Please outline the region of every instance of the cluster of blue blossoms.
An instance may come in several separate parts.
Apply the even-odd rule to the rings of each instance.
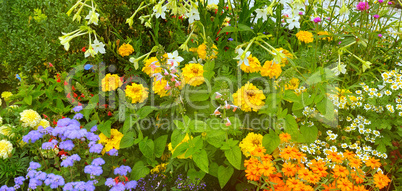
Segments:
[[[42,144],[42,150],[50,150],[57,148],[72,152],[75,146],[74,142],[88,143],[89,153],[100,154],[103,149],[103,145],[97,143],[100,138],[95,132],[97,131],[97,126],[92,127],[89,132],[87,129],[81,128],[79,120],[83,118],[83,114],[79,113],[83,109],[82,106],[77,106],[72,109],[77,113],[72,119],[68,118],[59,119],[55,128],[49,127],[44,128],[40,126],[37,130],[30,131],[27,135],[23,136],[22,140],[26,143],[34,143],[47,135],[53,138],[48,142]],[[102,166],[106,162],[101,158],[94,158],[91,163],[84,168],[84,173],[90,175],[90,180],[86,182],[82,181],[65,183],[64,177],[50,173],[48,174],[39,170],[42,166],[36,162],[30,162],[26,177],[21,176],[14,179],[15,184],[14,187],[8,187],[4,185],[0,187],[0,191],[14,191],[20,188],[27,179],[28,183],[28,190],[34,190],[41,186],[49,186],[52,190],[62,186],[64,191],[94,191],[97,183],[96,176],[102,175],[103,171]],[[118,176],[116,179],[108,178],[104,185],[108,186],[111,190],[117,191],[132,190],[136,188],[137,184],[136,180],[128,181],[127,177],[124,181],[116,181],[120,178]],[[72,154],[68,156],[64,153],[61,157],[62,161],[60,166],[65,168],[72,167],[76,161],[81,161],[81,157],[77,154]],[[131,171],[130,167],[122,165],[114,170],[114,174],[124,177]],[[112,149],[107,153],[112,156],[117,156],[118,154],[117,149]]]

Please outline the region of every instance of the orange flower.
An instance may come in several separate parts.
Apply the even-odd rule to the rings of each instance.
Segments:
[[[279,136],[280,139],[282,143],[285,142],[289,142],[287,141],[291,140],[291,138],[290,134],[286,133],[281,133]]]
[[[275,190],[278,190],[279,187],[284,187],[285,185],[285,184],[281,178],[280,179],[281,175],[282,174],[279,173],[275,174],[271,174],[269,177],[269,181],[267,178],[266,181],[267,182],[275,183],[271,186],[273,186]],[[269,185],[268,187],[270,187]]]
[[[352,191],[353,187],[352,181],[351,183],[347,178],[340,178],[342,179],[338,179],[337,184],[337,188],[341,189],[341,191]]]
[[[323,191],[331,191],[336,190],[336,187],[335,182],[331,182],[333,183],[326,185],[322,184],[322,186],[326,189]]]
[[[268,154],[266,154],[262,156],[261,159],[262,162],[267,161],[272,161],[272,156]]]
[[[303,168],[299,170],[298,171],[298,178],[305,180],[309,180],[311,178],[309,177],[313,175],[312,174],[307,168]]]
[[[349,166],[352,167],[356,168],[357,170],[361,165],[361,160],[358,158],[350,158],[349,161]]]
[[[272,162],[268,161],[267,162],[263,162],[262,165],[260,162],[259,167],[258,174],[265,176],[268,176],[275,172],[276,168],[274,167],[273,166]]]
[[[306,154],[302,152],[298,151],[295,153],[294,159],[297,159],[299,163],[302,159],[304,159],[306,155]]]
[[[380,172],[377,172],[374,176],[374,182],[377,188],[381,189],[387,186],[390,181],[390,180],[387,176]]]
[[[304,184],[299,180],[294,178],[291,178],[286,181],[286,186],[287,186],[292,189],[292,188],[296,188],[300,187],[300,184]]]
[[[356,155],[352,152],[348,150],[346,150],[343,154],[344,158],[349,159],[356,157],[354,156]]]
[[[284,163],[283,166],[282,171],[285,176],[294,176],[296,173],[296,169],[294,164],[288,163]]]
[[[326,172],[327,168],[325,165],[326,163],[322,161],[318,161],[318,163],[315,159],[311,161],[312,163],[312,165],[310,165],[310,168],[315,175],[316,173],[319,177],[323,177],[327,176],[328,172],[327,171]]]
[[[343,163],[343,156],[340,154],[336,154],[338,155],[335,155],[332,159],[333,162],[338,163]]]
[[[328,151],[327,155],[328,153],[327,158],[331,160],[332,160],[337,157],[338,153],[333,151]]]
[[[369,190],[365,189],[364,185],[355,186],[357,185],[355,185],[353,189],[353,191],[367,191]]]
[[[246,177],[248,180],[257,181],[260,179],[260,175],[258,173],[259,169],[258,169],[257,165],[248,165],[246,171],[245,169]]]
[[[288,160],[292,158],[292,159],[295,158],[296,154],[298,151],[298,150],[290,146],[287,147],[283,149],[282,150],[280,153],[280,157],[286,160]]]
[[[311,186],[303,184],[300,184],[300,187],[296,190],[300,191],[314,191],[314,190]],[[295,190],[297,189],[293,189]]]
[[[340,165],[335,165],[335,168],[333,169],[334,175],[335,178],[340,177],[346,177],[349,173],[350,172],[346,169],[347,168]]]
[[[254,157],[250,158],[249,160],[245,160],[244,163],[244,167],[248,167],[250,165],[255,165],[259,164],[259,160],[256,158],[252,158]]]
[[[365,176],[363,170],[359,169],[355,170],[353,170],[351,174],[351,176],[355,181],[355,182],[359,184],[364,182]]]
[[[370,159],[365,161],[366,166],[368,166],[372,168],[373,169],[381,167],[381,162],[380,164],[379,159],[375,159],[374,157],[370,157]]]
[[[261,157],[265,155],[263,154],[267,151],[266,150],[264,147],[260,146],[259,146],[255,148],[251,153],[252,156],[256,156]]]

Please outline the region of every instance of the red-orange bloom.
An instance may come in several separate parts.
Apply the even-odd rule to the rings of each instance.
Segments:
[[[365,161],[366,166],[368,166],[372,168],[373,169],[381,167],[381,163],[379,161],[381,160],[377,159],[373,158],[375,157],[370,157],[370,159]]]
[[[281,133],[279,136],[280,139],[282,143],[285,142],[289,142],[287,141],[291,140],[291,138],[290,134],[286,133]]]
[[[385,187],[389,185],[387,184],[391,181],[390,180],[387,176],[380,172],[377,172],[374,176],[374,182],[377,188],[381,189]]]
[[[284,163],[282,169],[283,174],[286,176],[293,176],[295,175],[297,170],[296,169],[294,164],[288,163]]]
[[[346,177],[349,173],[349,172],[346,167],[344,167],[340,165],[335,165],[335,168],[333,169],[334,175],[335,178],[340,177]]]
[[[338,179],[337,184],[337,188],[341,189],[341,191],[351,191],[353,190],[353,186],[352,182],[351,182],[346,178],[340,178],[342,179]]]
[[[295,158],[296,154],[298,151],[297,149],[289,146],[281,150],[280,155],[280,157],[286,160],[293,159]]]

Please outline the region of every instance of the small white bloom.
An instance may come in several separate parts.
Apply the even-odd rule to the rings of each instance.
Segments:
[[[85,53],[85,57],[92,56],[90,57],[94,57],[96,54],[96,53],[92,47],[92,45],[90,45],[88,49]]]
[[[92,45],[93,48],[96,53],[106,54],[104,53],[106,53],[105,50],[105,44],[104,44],[101,42],[100,42],[96,39]]]
[[[267,19],[268,12],[267,8],[263,9],[256,9],[256,14],[257,12],[256,18],[257,20],[261,18],[262,18],[262,20],[264,23]]]
[[[189,19],[189,23],[191,24],[196,20],[200,20],[200,16],[198,10],[198,9],[193,7],[189,13],[188,12],[187,16]]]
[[[176,50],[172,53],[168,53],[168,63],[169,65],[169,61],[171,66],[176,67],[180,64],[177,63],[184,61],[184,59],[180,56],[179,55],[177,50]]]
[[[244,63],[247,66],[249,66],[248,56],[249,57],[251,53],[250,51],[244,52],[244,50],[240,48],[238,49],[236,49],[235,52],[238,53],[238,56],[233,59],[239,60],[239,64],[238,64],[239,66]]]
[[[99,14],[94,11],[96,10],[92,10],[88,12],[90,13],[84,18],[88,20],[88,25],[93,23],[94,25],[98,25],[99,17],[98,19],[99,15]]]
[[[291,30],[295,28],[300,28],[300,23],[299,21],[300,17],[298,16],[294,16],[291,18],[287,18],[286,21],[289,25],[288,26],[289,30]]]

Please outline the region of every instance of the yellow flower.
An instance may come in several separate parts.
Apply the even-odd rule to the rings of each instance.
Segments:
[[[152,86],[153,91],[161,97],[167,96],[169,95],[167,90],[165,88],[167,84],[167,81],[164,79],[162,79],[158,81],[156,80],[153,81],[153,88]]]
[[[326,31],[321,31],[317,33],[320,37],[321,36],[326,35],[330,37],[321,37],[321,39],[331,41],[334,39],[330,36],[331,34]]]
[[[240,88],[237,92],[233,94],[234,105],[238,106],[244,111],[248,112],[254,110],[252,111],[257,111],[264,105],[265,105],[264,99],[266,99],[265,95],[264,95],[262,90],[260,90],[255,86],[252,83],[248,82],[248,83]]]
[[[263,136],[260,134],[256,134],[251,132],[240,142],[239,146],[241,149],[244,155],[247,157],[251,156],[250,153],[256,149],[254,148],[261,147],[262,147],[262,142]]]
[[[50,122],[49,121],[45,119],[41,119],[39,123],[37,123],[39,124],[35,126],[34,129],[36,129],[40,126],[41,126],[45,129],[48,127],[50,127]]]
[[[205,80],[203,76],[204,70],[202,65],[200,64],[188,64],[183,68],[182,73],[183,75],[186,83],[192,86],[197,86],[202,84]]]
[[[279,64],[277,64],[272,61],[267,61],[263,64],[265,65],[262,67],[260,72],[262,76],[267,76],[272,79],[273,77],[278,78],[282,72],[281,65]]]
[[[188,50],[191,52],[197,53],[198,48],[197,47],[193,47]]]
[[[142,69],[142,71],[146,73],[149,76],[151,76],[156,73],[161,73],[162,69],[160,66],[160,64],[157,58],[156,57],[152,57],[150,58],[145,61],[145,65]]]
[[[298,40],[306,43],[310,43],[313,42],[313,34],[311,32],[305,31],[299,31],[296,35],[296,36],[298,39]]]
[[[13,149],[13,145],[9,141],[5,140],[1,140],[0,143],[0,158],[6,159],[10,156]]]
[[[185,142],[187,142],[194,137],[189,138],[191,137],[187,134],[186,135],[181,142],[177,145],[176,146],[173,150],[172,145],[172,143],[169,143],[168,146],[168,150],[171,151],[172,155],[173,154],[176,148],[180,145]],[[185,152],[181,155],[177,156],[178,159],[181,159],[192,158],[191,154],[189,157],[185,157],[185,153],[187,152],[187,149],[186,152]]]
[[[123,84],[120,78],[117,74],[107,74],[102,80],[102,91],[106,92],[109,91],[113,91],[115,90]]]
[[[247,73],[251,73],[258,72],[260,71],[261,67],[259,60],[255,57],[254,57],[251,55],[248,57],[247,58],[249,62],[249,66],[247,66],[243,63],[240,68],[242,68],[240,69]]]
[[[9,101],[9,96],[10,98],[13,94],[12,93],[8,91],[3,91],[5,92],[2,92],[1,96],[5,101]]]
[[[122,57],[128,56],[134,52],[134,51],[133,47],[129,44],[125,44],[125,42],[123,45],[119,47],[118,52]]]
[[[219,53],[216,50],[217,48],[215,44],[212,46],[212,50],[208,50],[211,52],[207,52],[207,47],[205,43],[201,44],[197,49],[197,53],[198,55],[202,60],[211,59],[217,58],[217,56],[215,56]],[[209,54],[213,53],[212,54],[212,55]]]
[[[125,91],[126,95],[127,96],[131,98],[132,103],[140,103],[144,102],[147,97],[148,99],[148,88],[143,87],[143,85],[141,84],[132,83],[134,84],[130,85],[127,86]]]
[[[163,172],[166,170],[166,167],[168,163],[162,163],[156,166],[150,171],[152,175],[153,174]]]
[[[12,132],[12,128],[14,128],[13,126],[9,125],[5,124],[7,125],[0,126],[0,134],[2,134],[3,135],[11,138],[15,136],[14,135]]]
[[[210,11],[214,11],[218,9],[218,5],[214,3],[210,4],[207,5],[207,10]]]
[[[297,89],[299,86],[299,84],[300,82],[298,78],[292,78],[289,83],[285,85],[285,90],[289,90],[287,89],[293,90]]]
[[[120,147],[120,142],[124,135],[121,133],[116,129],[111,129],[111,134],[110,138],[109,138],[102,133],[99,136],[100,139],[99,142],[100,143],[104,144],[104,147],[102,151],[102,154],[109,151],[114,148],[114,149],[118,150]]]
[[[27,109],[29,110],[24,110],[24,111],[20,113],[21,118],[19,119],[23,122],[22,126],[25,127],[31,127],[33,128],[38,125],[41,119],[40,115],[35,111],[31,109]]]
[[[291,54],[288,50],[281,48],[277,48],[276,50],[284,54],[285,54],[286,57],[281,59],[281,66],[286,66],[284,65],[288,64],[288,62],[287,58],[293,59],[293,57],[294,59],[293,54]]]

